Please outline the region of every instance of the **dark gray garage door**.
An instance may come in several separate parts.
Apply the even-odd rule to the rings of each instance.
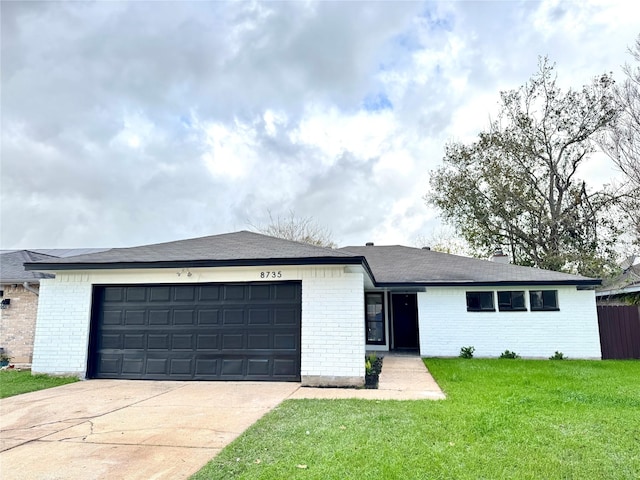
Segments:
[[[300,381],[300,343],[301,287],[300,282],[267,283],[95,286],[94,291],[90,347],[89,376],[93,378],[188,380],[251,380]]]

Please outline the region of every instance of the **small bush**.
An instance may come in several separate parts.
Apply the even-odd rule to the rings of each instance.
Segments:
[[[505,350],[500,356],[501,359],[516,359],[521,357],[515,352],[512,352],[508,350]]]
[[[565,355],[561,352],[557,351],[550,357],[549,356],[549,360],[564,360],[568,358],[569,357],[563,356]]]
[[[459,357],[469,359],[473,358],[473,354],[475,350],[476,349],[472,346],[469,346],[465,347],[461,347]]]
[[[371,353],[365,357],[365,363],[366,375],[379,375],[381,371],[382,367],[382,361],[383,357],[378,357],[375,353]]]

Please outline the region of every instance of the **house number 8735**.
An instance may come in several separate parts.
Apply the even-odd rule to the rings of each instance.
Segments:
[[[277,278],[281,278],[282,276],[282,272],[280,271],[264,271],[260,272],[260,279]]]

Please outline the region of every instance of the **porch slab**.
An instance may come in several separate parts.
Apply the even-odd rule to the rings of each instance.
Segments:
[[[378,389],[336,388],[326,388],[302,387],[295,391],[289,398],[298,399],[344,399],[353,398],[377,400],[441,400],[447,397],[430,374],[421,357],[414,355],[403,355],[385,352],[382,369],[380,376]]]

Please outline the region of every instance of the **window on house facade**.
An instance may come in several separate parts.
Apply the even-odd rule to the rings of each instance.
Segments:
[[[557,294],[557,290],[533,290],[529,292],[531,311],[554,311],[559,310],[559,307]]]
[[[494,301],[494,297],[493,292],[466,292],[467,311],[495,311]]]
[[[526,311],[527,309],[525,303],[525,291],[498,291],[498,307],[500,311]]]
[[[366,339],[367,344],[381,345],[385,345],[385,333],[384,310],[384,298],[383,293],[365,293],[365,317]]]

